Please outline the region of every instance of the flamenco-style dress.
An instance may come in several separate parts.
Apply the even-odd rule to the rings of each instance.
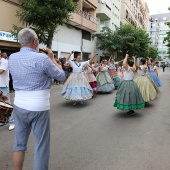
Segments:
[[[114,64],[110,63],[109,65],[109,69],[108,72],[110,76],[113,80],[115,88],[116,86],[117,88],[120,84],[121,79],[120,78],[118,74],[118,70],[116,68]]]
[[[101,66],[101,72],[98,73],[96,77],[98,85],[98,92],[110,92],[114,90],[115,88],[114,83],[108,72],[108,68],[110,67],[106,66]]]
[[[115,102],[113,106],[117,108],[117,109],[129,111],[130,110],[134,110],[141,109],[145,107],[145,103],[143,99],[139,89],[136,83],[133,81],[134,77],[134,73],[129,66],[127,71],[126,69],[124,72],[124,81],[122,81],[120,85],[116,94]]]
[[[94,93],[97,93],[97,81],[95,76],[94,76],[92,68],[89,66],[88,67],[88,68],[84,70],[84,75],[89,83],[91,87],[92,88]]]
[[[68,100],[81,101],[91,99],[93,95],[93,91],[89,83],[86,78],[82,72],[83,68],[83,66],[88,64],[89,66],[89,61],[83,62],[77,63],[79,62],[69,60],[69,63],[70,65],[73,69],[73,71],[66,82],[65,83],[63,87],[61,95],[66,99]]]
[[[150,65],[149,74],[153,80],[157,87],[161,87],[162,85],[162,84],[159,78],[155,73],[154,70],[157,70],[156,66],[154,66]]]
[[[157,92],[150,80],[147,78],[146,74],[148,70],[148,67],[144,65],[140,66],[140,68],[142,69],[138,70],[138,77],[134,80],[138,86],[144,101],[147,102],[154,100],[156,98]]]

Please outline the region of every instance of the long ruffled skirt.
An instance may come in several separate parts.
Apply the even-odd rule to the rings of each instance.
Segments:
[[[159,88],[158,88],[149,74],[145,76],[150,80],[150,81],[154,87],[157,93],[161,92],[160,91]]]
[[[161,87],[162,85],[162,84],[159,78],[155,73],[156,72],[150,71],[149,74],[153,80],[157,87]]]
[[[114,90],[115,88],[114,83],[109,74],[107,73],[109,72],[102,71],[104,72],[99,72],[96,78],[97,79],[98,87],[98,92],[110,92]]]
[[[120,85],[118,90],[116,94],[116,98],[115,100],[114,107],[117,107],[117,109],[126,110],[134,110],[141,109],[145,107],[145,103],[143,99],[139,89],[136,83],[132,80],[124,80]]]
[[[154,87],[150,81],[146,76],[139,76],[134,80],[139,88],[140,91],[144,101],[147,102],[154,100],[156,97],[157,93]]]
[[[96,78],[93,73],[83,73],[90,85],[93,90],[94,93],[97,93],[97,87],[98,87]]]
[[[93,94],[93,91],[89,83],[83,74],[84,73],[72,73],[64,85],[62,91],[61,95],[65,98],[65,99],[70,100],[78,101],[87,100],[91,98],[92,98]]]

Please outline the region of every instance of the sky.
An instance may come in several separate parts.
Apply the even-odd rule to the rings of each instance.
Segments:
[[[147,3],[150,10],[150,15],[154,14],[165,13],[170,12],[168,9],[169,6],[170,8],[170,0],[145,0]]]

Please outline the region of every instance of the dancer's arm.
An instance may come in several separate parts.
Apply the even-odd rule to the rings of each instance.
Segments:
[[[92,64],[93,60],[97,54],[96,52],[91,59],[90,57],[89,63]]]
[[[136,70],[136,57],[135,56],[132,57],[134,60],[133,68],[132,66],[131,68],[134,73]]]
[[[128,67],[127,60],[129,56],[127,53],[123,61],[123,68],[126,70],[128,70]]]
[[[66,59],[67,63],[69,61],[71,56],[74,52],[73,50],[68,56]]]

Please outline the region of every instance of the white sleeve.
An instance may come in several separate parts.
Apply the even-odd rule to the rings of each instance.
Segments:
[[[87,65],[89,65],[89,59],[88,61],[82,62],[81,61],[82,66]]]
[[[155,67],[152,69],[157,70],[157,66],[153,66]]]
[[[72,68],[73,66],[74,68],[74,62],[70,60],[68,62]]]
[[[6,60],[1,60],[0,63],[0,69],[6,71],[8,68],[8,61]]]

